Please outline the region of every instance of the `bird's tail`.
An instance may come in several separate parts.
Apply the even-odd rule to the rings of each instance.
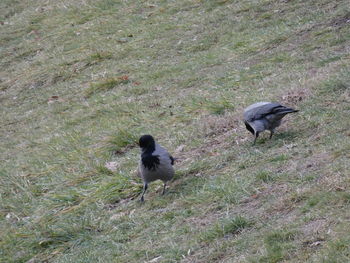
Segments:
[[[277,108],[275,112],[277,114],[285,115],[286,114],[298,112],[300,110],[295,110],[295,109],[282,106],[282,107]]]

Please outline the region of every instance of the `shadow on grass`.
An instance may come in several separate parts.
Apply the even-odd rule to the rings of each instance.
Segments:
[[[278,146],[282,143],[290,143],[294,142],[298,139],[299,135],[299,131],[298,131],[288,130],[290,131],[286,131],[276,132],[270,140],[269,137],[268,133],[264,133],[262,136],[258,137],[258,138],[255,145],[252,145],[253,139],[252,140],[252,141],[248,143],[254,147],[260,146],[264,145],[273,147]]]

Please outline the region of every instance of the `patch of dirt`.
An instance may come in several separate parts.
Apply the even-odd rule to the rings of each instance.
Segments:
[[[206,213],[202,216],[193,217],[186,219],[184,223],[189,225],[196,226],[197,230],[202,229],[206,229],[209,225],[213,225],[216,222],[222,217],[223,217],[222,213],[216,214]],[[209,215],[211,216],[208,216]]]
[[[181,158],[177,158],[177,162],[188,162],[194,160],[194,158],[204,155],[212,155],[210,156],[219,155],[225,149],[232,147],[232,141],[237,140],[237,136],[233,137],[233,134],[239,134],[238,130],[242,129],[243,126],[240,119],[234,115],[205,115],[195,124],[196,128],[196,132],[199,136],[204,137],[203,144],[199,147],[193,148],[186,151],[185,147],[179,146],[177,150],[175,151],[177,154],[181,154]],[[232,140],[228,139],[232,136]]]
[[[324,188],[328,190],[329,191],[345,191],[346,189],[346,178],[340,173],[334,173],[330,176],[327,176],[327,175],[320,177],[318,183]]]
[[[292,162],[290,164],[286,172],[291,171],[297,171],[303,174],[308,173],[319,170],[323,167],[327,166],[328,164],[332,162],[332,156],[328,153],[325,152],[321,153],[316,153],[306,158],[299,159]]]
[[[300,103],[302,101],[303,101],[311,96],[312,94],[311,90],[307,88],[303,87],[295,87],[297,88],[293,88],[287,92],[288,93],[281,96],[280,97],[280,102],[281,100],[282,104],[293,105]]]
[[[238,213],[242,213],[248,215],[248,217],[258,219],[265,222],[275,216],[277,216],[276,221],[282,221],[281,225],[282,224],[286,224],[288,222],[292,222],[297,217],[297,213],[295,212],[294,207],[289,201],[286,201],[286,195],[287,197],[290,190],[287,184],[274,184],[264,189],[261,189],[259,193],[253,195],[241,201],[240,205],[236,207]],[[265,206],[268,205],[268,207]]]
[[[268,207],[264,211],[263,218],[267,219],[275,215],[277,215],[283,222],[284,225],[287,222],[292,222],[297,216],[294,210],[295,208],[295,203],[291,202],[290,199],[291,188],[287,183],[281,184],[276,183],[264,191],[263,194],[268,201]]]
[[[106,162],[104,166],[104,167],[113,172],[116,172],[118,169],[120,165],[118,162],[114,161],[110,162]]]
[[[261,218],[264,212],[263,201],[261,197],[263,197],[260,195],[253,195],[245,199],[243,199],[240,203],[240,205],[236,207],[237,213],[241,214],[242,213],[243,213],[250,216],[248,217],[255,218]]]
[[[328,25],[333,27],[340,28],[350,25],[350,12],[347,12],[346,14],[340,17],[337,17],[330,21]]]
[[[316,219],[305,224],[301,229],[302,233],[307,237],[310,237],[315,235],[324,234],[326,231],[328,224],[327,220],[323,218],[319,218],[321,219]]]
[[[304,237],[304,241],[302,243],[303,247],[306,248],[317,249],[322,246],[323,242],[326,240],[325,235],[329,233],[330,232],[329,223],[325,218],[319,218],[306,223],[305,225],[301,227],[301,233],[302,233]]]
[[[135,213],[135,209],[134,209],[130,211],[129,210],[123,211],[117,212],[119,213],[114,213],[110,218],[111,221],[114,221],[126,216],[132,217],[131,216]]]
[[[216,136],[227,133],[229,131],[231,131],[239,125],[239,121],[236,116],[228,115],[207,115],[202,117],[199,121],[199,130],[203,132],[206,137]]]

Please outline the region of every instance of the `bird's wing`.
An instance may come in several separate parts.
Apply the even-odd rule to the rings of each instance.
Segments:
[[[245,118],[248,122],[261,119],[265,117],[270,114],[274,114],[278,113],[281,109],[286,108],[278,103],[270,103],[268,104],[262,105],[258,107],[252,109],[246,112],[245,113]]]
[[[153,151],[153,155],[159,155],[161,159],[166,160],[164,159],[169,159],[171,164],[171,165],[175,165],[174,164],[175,159],[171,156],[165,148],[158,144],[156,144],[156,147],[154,153]]]
[[[244,109],[244,112],[247,112],[255,108],[257,108],[267,104],[271,104],[271,102],[258,102],[256,103],[255,103],[251,105]]]

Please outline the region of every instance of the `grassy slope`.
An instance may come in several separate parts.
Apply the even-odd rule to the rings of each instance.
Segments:
[[[2,0],[0,4],[0,101],[1,105],[0,138],[1,165],[0,178],[0,262],[312,262],[350,262],[349,240],[350,196],[349,164],[350,58],[350,13],[348,1],[302,0],[279,1],[265,0],[120,1],[114,0],[82,1],[22,1]],[[151,133],[179,159],[176,165],[177,174],[165,196],[159,196],[161,183],[152,184],[143,205],[135,200],[142,187],[134,172],[138,158],[135,140],[143,133]],[[244,128],[241,121],[242,108],[258,100],[275,100],[300,109],[300,113],[288,117],[272,141],[263,136],[256,147],[251,147],[252,137]],[[117,169],[113,173],[104,167],[106,162],[117,162]]]

